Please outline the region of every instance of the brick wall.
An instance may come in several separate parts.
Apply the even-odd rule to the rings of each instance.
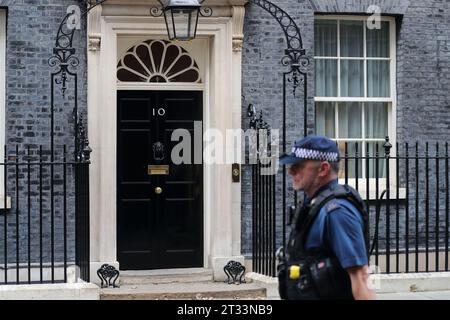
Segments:
[[[406,142],[425,141],[436,142],[450,139],[450,5],[448,1],[427,0],[423,1],[395,1],[369,0],[360,1],[316,0],[300,0],[296,1],[276,1],[277,5],[286,11],[296,22],[300,28],[303,44],[310,61],[308,80],[308,132],[314,131],[313,99],[314,93],[314,25],[314,13],[347,14],[365,14],[369,5],[376,5],[380,7],[383,14],[395,16],[397,21],[397,120],[397,142],[402,143]],[[280,63],[286,44],[282,30],[274,18],[254,4],[248,4],[245,21],[245,39],[243,51],[243,94],[246,99],[243,104],[243,109],[251,102],[258,108],[262,109],[272,128],[281,128],[282,86],[282,75],[286,69]],[[242,249],[245,255],[251,254],[251,171],[249,166],[244,166],[242,185]],[[303,135],[303,106],[300,100],[288,95],[287,120],[287,145]],[[282,185],[278,185],[277,203],[281,204],[280,191]],[[248,120],[243,118],[243,127],[248,128]],[[282,209],[278,204],[278,215]],[[430,184],[434,181],[431,176]],[[277,181],[281,181],[280,174]]]
[[[49,67],[49,59],[53,54],[58,29],[69,5],[79,5],[79,0],[15,0],[13,1],[0,1],[0,6],[7,9],[6,91],[6,139],[9,156],[15,155],[15,146],[19,145],[19,161],[26,160],[25,151],[29,146],[33,161],[37,161],[38,149],[42,144],[44,151],[44,160],[49,160],[50,138],[50,125],[51,73],[58,71],[58,67]],[[19,181],[19,205],[15,198],[15,168],[11,167],[8,171],[8,194],[13,196],[13,207],[6,215],[8,226],[8,262],[15,262],[16,250],[13,240],[16,236],[16,215],[19,214],[20,261],[25,261],[28,257],[26,246],[28,241],[27,229],[28,193],[25,184]],[[62,160],[62,146],[67,143],[69,153],[73,149],[73,131],[74,83],[73,77],[69,83],[65,100],[61,95],[60,86],[55,83],[55,134],[56,160]],[[82,21],[82,29],[76,32],[73,45],[80,63],[76,69],[70,69],[78,74],[78,106],[80,111],[85,112],[86,106],[86,31],[84,19]],[[31,205],[31,232],[32,258],[33,262],[38,261],[40,244],[39,231],[39,198],[38,167],[33,165],[30,172],[32,182],[30,207]],[[55,255],[56,261],[61,261],[63,249],[62,233],[63,229],[62,196],[62,167],[55,166],[54,209]],[[68,250],[69,260],[73,260],[74,254],[73,172],[68,168],[68,210],[67,214]],[[50,201],[44,199],[43,208],[43,260],[48,262],[51,256],[50,243]],[[50,196],[49,173],[48,168],[44,168],[43,190],[44,198]],[[18,171],[20,181],[24,181],[28,175],[25,167]],[[0,227],[3,236],[4,226],[4,211],[0,217]],[[3,259],[3,246],[0,247],[0,255]]]

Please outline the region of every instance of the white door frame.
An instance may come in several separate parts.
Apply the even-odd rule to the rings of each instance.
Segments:
[[[144,35],[150,38],[166,38],[166,27],[163,19],[151,17],[101,16],[101,7],[90,12],[89,21],[88,82],[88,131],[90,144],[93,150],[91,158],[90,183],[90,193],[91,271],[91,281],[97,282],[96,270],[103,264],[107,263],[119,268],[116,251],[116,121],[117,91],[116,68],[118,59],[117,54],[117,38],[121,35]],[[221,130],[225,135],[225,129],[241,129],[241,51],[233,51],[233,19],[225,17],[200,19],[197,33],[198,37],[208,37],[210,45],[209,63],[204,92],[204,129],[213,128]],[[231,165],[204,165],[204,267],[213,269],[215,281],[225,279],[223,268],[229,260],[244,262],[241,252],[241,240],[240,183],[232,183],[231,174]]]

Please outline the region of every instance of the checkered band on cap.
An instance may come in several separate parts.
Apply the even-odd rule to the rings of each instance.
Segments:
[[[339,160],[339,154],[335,152],[324,152],[316,150],[301,148],[297,147],[293,147],[292,149],[292,153],[294,153],[297,158],[315,160],[334,162],[340,161]]]

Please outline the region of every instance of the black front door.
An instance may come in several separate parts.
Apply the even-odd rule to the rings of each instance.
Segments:
[[[202,92],[194,91],[118,91],[118,142],[117,159],[118,163],[117,210],[118,261],[122,270],[195,267],[201,267],[203,263],[203,168],[201,164],[194,164],[194,121],[202,121]],[[191,134],[191,164],[174,165],[171,159],[172,148],[180,142],[171,142],[172,132],[177,129],[187,129]]]

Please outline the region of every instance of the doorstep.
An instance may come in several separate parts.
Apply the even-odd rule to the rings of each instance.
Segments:
[[[119,288],[115,288],[101,289],[100,300],[176,300],[181,299],[186,300],[211,300],[216,299],[223,300],[234,299],[232,300],[266,299],[266,290],[255,284],[242,284],[238,285],[216,282],[179,282],[174,283],[131,285],[124,285]]]
[[[223,299],[266,299],[266,289],[252,283],[230,284],[223,282],[217,282],[213,281],[213,272],[211,269],[195,268],[190,269],[172,269],[140,271],[121,271],[120,276],[120,288],[107,288],[101,289],[100,299],[105,300],[166,300],[185,299],[200,300]]]

